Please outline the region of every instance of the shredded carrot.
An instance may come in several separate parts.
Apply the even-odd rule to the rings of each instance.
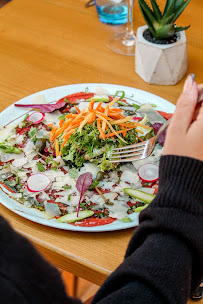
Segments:
[[[48,124],[48,127],[53,127],[51,128],[57,127],[53,124]]]
[[[139,123],[133,123],[137,126],[140,126],[147,129],[153,129],[153,128],[143,124]]]
[[[144,134],[144,132],[138,129],[136,129],[137,132],[143,134]]]
[[[118,98],[116,97],[108,104],[109,108],[110,108],[117,102]]]
[[[91,120],[93,113],[90,112],[86,117],[80,125],[79,128],[80,132],[81,131],[84,125],[90,121],[88,120]]]
[[[139,137],[138,138],[142,143],[143,141],[143,139]]]
[[[118,125],[121,126],[123,128],[136,128],[137,126],[131,123],[123,123]]]
[[[64,120],[62,119],[60,119],[59,124],[60,127],[62,127]]]
[[[89,104],[88,110],[93,110],[94,105],[95,101],[93,97]]]
[[[59,144],[58,140],[55,140],[55,151],[57,157],[59,154]]]
[[[77,114],[68,114],[64,117],[66,118],[70,118],[77,117]]]
[[[76,105],[75,108],[78,113],[70,113],[65,116],[65,122],[62,118],[59,123],[59,128],[51,124],[52,129],[50,133],[50,139],[53,143],[53,149],[54,147],[57,155],[61,155],[61,151],[64,146],[69,138],[77,129],[81,131],[83,127],[87,124],[93,124],[95,121],[101,137],[104,141],[106,137],[116,137],[125,143],[127,143],[123,138],[126,136],[128,131],[134,129],[140,133],[144,133],[136,127],[140,126],[146,129],[151,128],[145,125],[138,123],[131,122],[133,116],[125,117],[122,113],[122,109],[112,107],[117,102],[118,98],[115,98],[105,107],[102,106],[102,102],[100,102],[94,110],[95,100],[92,98],[87,109],[81,111]],[[116,131],[113,127],[113,125],[119,126],[120,130]],[[60,149],[59,148],[59,142],[57,138],[58,136],[62,142]],[[118,134],[122,134],[122,137]]]
[[[61,147],[61,151],[62,149],[65,145],[67,141],[71,134],[73,134],[75,131],[75,129],[73,129],[69,131],[65,136],[64,141]],[[61,155],[61,153],[58,154]]]
[[[76,109],[78,113],[82,113],[81,112],[77,106],[75,106]]]
[[[122,132],[124,134],[128,131],[132,129],[126,129],[122,130],[116,131],[117,134],[121,134]],[[111,132],[113,133],[107,133],[109,134],[105,136],[107,137],[111,137],[115,136],[115,133]]]
[[[111,125],[116,124],[120,124],[128,121],[132,119],[134,117],[132,116],[128,116],[130,117],[126,117],[122,119],[117,120],[113,120],[109,123],[113,124]]]
[[[97,122],[97,127],[100,133],[102,139],[105,140],[105,136],[106,137],[104,132],[101,127],[100,121],[98,119]]]
[[[108,125],[110,129],[115,135],[116,136],[122,141],[125,143],[127,143],[123,138],[118,135],[111,125],[107,120],[106,122]]]

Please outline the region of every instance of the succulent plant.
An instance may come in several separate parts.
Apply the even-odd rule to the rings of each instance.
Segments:
[[[139,6],[146,23],[147,24],[152,35],[156,40],[163,39],[167,39],[172,37],[176,32],[188,29],[191,26],[182,27],[175,26],[175,22],[184,10],[190,1],[191,0],[166,0],[166,4],[163,12],[161,12],[156,0],[150,0],[152,8],[149,7],[145,0],[138,0]]]

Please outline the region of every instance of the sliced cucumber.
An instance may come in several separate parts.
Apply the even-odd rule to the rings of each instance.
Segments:
[[[94,102],[109,102],[109,97],[105,95],[96,95],[93,97],[88,99],[85,101],[91,101],[92,99],[92,98],[96,101]]]
[[[137,211],[137,213],[142,211],[143,210],[149,206],[147,205],[143,206],[141,206],[136,208],[135,211],[136,213]]]
[[[69,223],[81,220],[89,217],[93,215],[94,213],[93,211],[89,210],[85,210],[83,211],[79,211],[78,218],[77,216],[77,212],[72,212],[74,213],[67,214],[57,219],[56,221],[62,223],[68,222]]]
[[[124,218],[122,218],[122,221],[126,223],[128,222],[132,222],[132,220],[128,217]]]
[[[124,193],[128,194],[128,195],[138,199],[148,204],[152,202],[151,201],[155,198],[155,195],[149,194],[142,191],[130,188],[125,188],[123,189]]]
[[[148,120],[148,118],[146,114],[145,114],[144,118],[139,122],[142,124],[146,124]]]

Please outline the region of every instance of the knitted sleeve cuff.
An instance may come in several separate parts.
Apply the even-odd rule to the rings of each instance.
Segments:
[[[159,188],[156,199],[152,203],[151,207],[155,206],[158,207],[166,207],[179,208],[188,212],[192,212],[194,214],[200,214],[203,204],[203,162],[199,160],[187,157],[178,156],[172,155],[166,155],[161,157],[160,161],[159,184]]]

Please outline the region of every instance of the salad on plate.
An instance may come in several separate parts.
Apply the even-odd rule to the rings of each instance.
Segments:
[[[106,225],[119,221],[125,224],[132,222],[135,214],[146,208],[155,196],[158,189],[158,167],[165,135],[163,134],[153,152],[148,158],[130,163],[109,163],[112,149],[144,141],[155,135],[160,127],[172,115],[164,112],[157,111],[155,105],[149,103],[141,104],[126,96],[124,91],[117,91],[113,96],[99,87],[99,92],[77,92],[67,95],[56,102],[47,104],[43,96],[39,94],[31,104],[15,104],[16,107],[30,108],[34,109],[22,118],[8,124],[0,129],[0,185],[3,191],[27,210],[35,210],[48,220],[65,225],[73,225],[79,227],[92,227]]]

